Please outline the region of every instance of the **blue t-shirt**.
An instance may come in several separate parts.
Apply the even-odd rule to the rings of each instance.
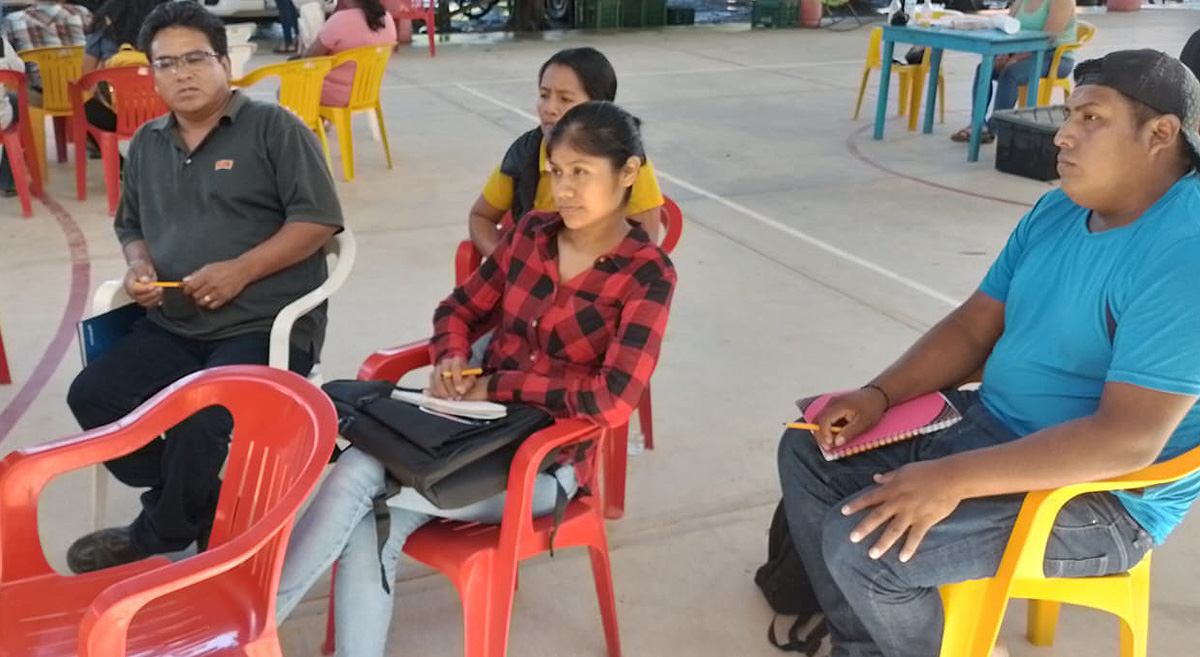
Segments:
[[[1090,211],[1073,203],[1060,189],[1046,194],[1021,221],[979,287],[983,293],[1005,304],[1005,328],[986,364],[981,390],[981,402],[1013,432],[1023,435],[1095,413],[1106,382],[1121,382],[1168,393],[1200,395],[1200,177],[1194,172],[1183,177],[1132,225],[1096,233],[1087,230]],[[1140,492],[1115,492],[1130,513],[1160,544],[1178,523],[1200,491],[1200,474]],[[1167,460],[1200,444],[1200,406],[1193,406],[1156,460]]]

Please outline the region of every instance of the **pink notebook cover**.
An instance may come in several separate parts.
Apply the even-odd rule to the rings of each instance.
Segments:
[[[822,447],[822,454],[830,461],[917,436],[932,433],[948,427],[961,420],[961,413],[940,393],[935,392],[904,402],[889,409],[877,425],[843,445],[828,451]],[[847,391],[842,391],[797,401],[806,422],[813,423],[831,399]]]

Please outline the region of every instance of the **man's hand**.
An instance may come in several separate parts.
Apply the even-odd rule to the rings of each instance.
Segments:
[[[852,515],[867,509],[872,509],[850,534],[850,541],[857,543],[865,539],[882,526],[883,531],[869,552],[870,557],[877,560],[904,536],[904,542],[899,554],[900,562],[906,562],[913,557],[928,530],[951,514],[964,497],[958,491],[953,475],[947,471],[944,462],[934,461],[913,462],[891,472],[875,475],[876,486],[845,505],[841,510],[844,515]]]
[[[436,364],[432,373],[428,392],[430,396],[446,399],[463,399],[465,394],[469,392],[475,384],[476,377],[462,374],[468,362],[462,357],[448,357]]]
[[[815,420],[820,428],[814,432],[814,438],[827,450],[841,445],[874,426],[882,417],[886,409],[887,402],[882,393],[875,389],[863,388],[837,397],[830,401]]]
[[[220,308],[235,298],[251,280],[250,275],[237,260],[227,260],[206,265],[182,279],[182,291],[193,298],[198,307],[213,310]]]
[[[134,299],[136,303],[146,308],[153,308],[163,304],[163,289],[152,284],[157,281],[157,274],[152,264],[145,260],[139,260],[131,263],[124,279],[124,289],[128,295]]]
[[[489,388],[490,376],[482,376],[474,379],[472,387],[462,396],[462,400],[467,401],[487,401]]]

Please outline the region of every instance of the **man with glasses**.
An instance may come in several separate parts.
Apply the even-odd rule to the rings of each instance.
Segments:
[[[180,377],[208,367],[241,363],[267,364],[270,328],[278,310],[319,285],[327,275],[321,248],[342,226],[342,212],[318,139],[292,113],[277,105],[254,101],[230,89],[230,65],[222,22],[194,2],[173,2],[159,6],[147,17],[138,41],[151,60],[156,88],[172,112],[143,126],[130,144],[115,227],[128,265],[124,288],[147,312],[128,333],[86,367],[71,384],[67,403],[85,430],[113,422]],[[68,565],[76,574],[127,563],[150,555],[182,550],[194,542],[204,550],[221,485],[218,475],[226,456],[232,420],[224,409],[212,408],[197,413],[142,449],[106,464],[119,481],[144,489],[141,514],[128,526],[98,530],[77,540],[68,551]],[[323,305],[297,321],[291,337],[290,369],[305,375],[319,354],[327,312]],[[159,282],[180,282],[179,288],[159,288]]]

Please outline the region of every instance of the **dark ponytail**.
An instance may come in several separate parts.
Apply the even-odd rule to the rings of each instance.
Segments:
[[[554,54],[542,66],[538,75],[539,86],[547,69],[552,65],[558,65],[568,67],[575,73],[591,101],[614,101],[617,89],[617,80],[615,71],[607,58],[596,49],[589,47],[579,47],[562,50]]]
[[[548,157],[555,147],[565,144],[584,154],[607,159],[615,170],[622,168],[631,157],[637,156],[644,165],[646,159],[640,131],[640,120],[615,104],[607,101],[590,101],[574,107],[564,114],[549,135],[546,146]]]
[[[381,3],[381,0],[356,0],[357,6],[364,12],[367,24],[371,31],[376,32],[385,28],[385,19],[390,18]]]

